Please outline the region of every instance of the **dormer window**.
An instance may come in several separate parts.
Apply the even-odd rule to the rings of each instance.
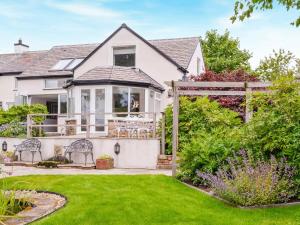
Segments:
[[[115,47],[113,48],[114,66],[132,67],[135,67],[135,50],[136,50],[135,46],[128,46],[126,47]]]
[[[70,70],[74,69],[77,65],[83,61],[83,58],[73,58],[69,59],[62,59],[57,62],[50,70],[55,71]]]

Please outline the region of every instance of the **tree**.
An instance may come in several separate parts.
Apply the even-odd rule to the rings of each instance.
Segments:
[[[211,30],[206,33],[205,38],[201,41],[204,58],[207,69],[212,71],[216,73],[227,71],[231,71],[239,69],[250,70],[249,58],[251,58],[251,54],[246,50],[241,50],[239,44],[240,46],[240,41],[229,36],[231,35],[227,29],[224,34],[218,34],[216,30]]]
[[[243,21],[247,18],[251,17],[251,16],[255,10],[268,10],[272,9],[276,2],[277,3],[285,7],[287,11],[291,10],[292,9],[300,10],[300,0],[236,0],[234,8],[234,14],[231,18],[232,22],[234,22],[237,20]],[[300,26],[300,15],[297,19],[290,24],[297,26],[296,27]]]
[[[273,49],[273,54],[261,60],[259,65],[255,72],[261,79],[267,81],[271,81],[275,80],[281,76],[286,76],[290,74],[295,75],[297,75],[300,69],[299,67],[300,59],[297,59],[291,52],[283,50],[284,49],[279,49],[278,53],[274,50]]]

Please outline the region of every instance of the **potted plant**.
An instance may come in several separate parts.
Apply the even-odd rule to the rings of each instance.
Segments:
[[[18,157],[17,159],[17,156],[16,156],[14,151],[8,151],[6,152],[2,152],[0,158],[0,162],[3,163],[10,163],[14,161],[17,161]]]
[[[114,166],[114,159],[109,155],[102,155],[96,159],[96,169],[112,169]]]

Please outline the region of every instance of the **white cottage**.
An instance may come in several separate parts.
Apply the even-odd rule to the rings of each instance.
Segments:
[[[152,40],[146,40],[126,25],[122,25],[100,44],[55,46],[49,50],[32,52],[28,51],[28,46],[23,44],[21,40],[15,44],[16,53],[10,54],[0,54],[0,107],[7,108],[11,105],[29,103],[27,104],[40,103],[47,105],[49,113],[59,115],[47,119],[46,124],[64,124],[66,117],[75,119],[77,123],[83,125],[77,127],[77,133],[87,133],[87,123],[94,125],[90,127],[89,132],[107,135],[109,127],[109,121],[117,120],[149,120],[153,118],[151,113],[161,112],[171,101],[166,90],[165,81],[184,79],[189,74],[201,74],[204,70],[204,66],[199,37]],[[47,131],[57,132],[57,128],[47,128]]]

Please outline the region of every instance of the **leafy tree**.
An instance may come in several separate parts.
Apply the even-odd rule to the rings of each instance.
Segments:
[[[273,49],[273,54],[261,60],[259,65],[255,72],[261,79],[267,81],[271,81],[275,80],[280,76],[285,76],[291,74],[295,75],[299,72],[300,68],[300,59],[297,59],[291,52],[281,49],[277,52]]]
[[[207,69],[212,71],[218,73],[225,71],[230,71],[239,69],[250,70],[249,58],[251,58],[251,54],[246,50],[240,50],[240,41],[229,36],[231,35],[227,29],[224,34],[218,34],[216,30],[211,30],[206,33],[205,38],[201,41],[204,58]]]
[[[269,10],[273,9],[273,6],[277,3],[285,7],[287,11],[288,11],[292,9],[300,10],[300,1],[298,0],[236,0],[234,8],[234,14],[231,18],[232,22],[234,22],[237,20],[243,21],[247,18],[251,17],[251,16],[255,10],[260,10],[264,11],[265,10]],[[300,15],[295,21],[290,24],[297,26],[296,27],[300,26]]]

